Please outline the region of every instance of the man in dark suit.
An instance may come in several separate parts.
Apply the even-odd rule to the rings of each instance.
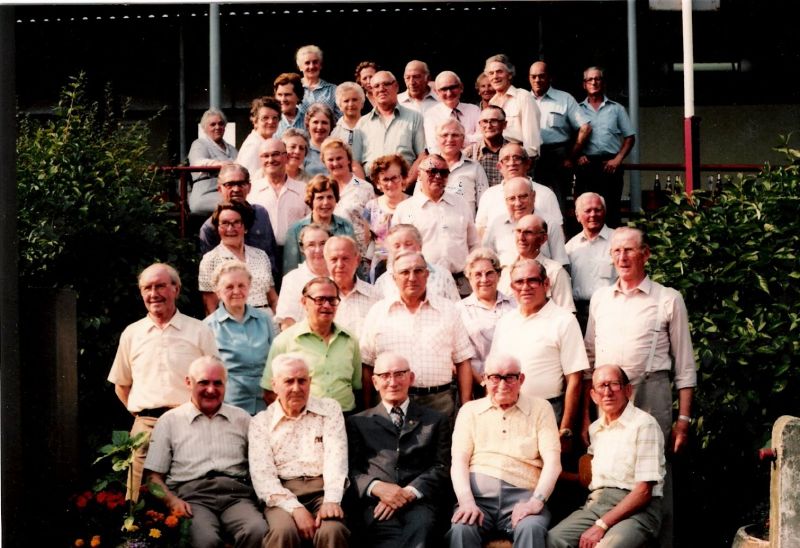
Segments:
[[[361,509],[361,514],[370,547],[426,547],[427,538],[435,523],[437,510],[441,506],[443,494],[449,490],[448,470],[450,465],[450,451],[451,433],[448,418],[443,414],[410,401],[407,393],[415,378],[407,360],[401,356],[386,352],[376,358],[372,378],[382,401],[376,406],[347,419],[350,462],[350,479]]]

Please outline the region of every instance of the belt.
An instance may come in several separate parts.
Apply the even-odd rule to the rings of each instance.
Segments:
[[[543,144],[540,145],[540,150],[544,151],[545,150],[566,149],[570,143],[567,141],[564,142],[556,143]]]
[[[449,383],[441,385],[432,387],[409,387],[409,394],[416,395],[427,395],[440,393],[446,391],[450,389],[453,383]]]
[[[214,470],[207,472],[204,477],[207,479],[221,478],[222,477],[234,480],[247,485],[250,485],[250,478],[246,476],[237,476]]]
[[[171,409],[171,407],[157,407],[159,408],[145,409],[138,412],[137,416],[145,417],[158,418]]]

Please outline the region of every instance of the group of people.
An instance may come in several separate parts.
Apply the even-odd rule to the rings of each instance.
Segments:
[[[426,64],[412,60],[405,69],[406,93],[399,94],[394,76],[371,63],[359,64],[356,84],[334,86],[319,78],[323,52],[311,45],[297,51],[299,74],[276,78],[275,97],[254,101],[254,130],[249,160],[223,162],[215,176],[215,204],[202,228],[199,285],[207,317],[202,321],[180,314],[175,303],[181,288],[179,274],[167,264],[151,264],[138,278],[148,316],[125,329],[108,379],[135,421],[131,432],[151,431],[151,443],[135,456],[130,496],[136,498],[143,470],[166,490],[168,506],[191,516],[193,546],[218,546],[225,535],[238,546],[297,546],[308,540],[316,546],[424,546],[445,536],[450,546],[479,546],[489,538],[507,536],[517,546],[641,546],[658,538],[662,546],[670,546],[672,491],[669,456],[686,448],[696,376],[686,310],[679,292],[652,281],[645,272],[650,253],[645,234],[630,227],[610,228],[608,196],[587,189],[574,202],[581,231],[565,243],[562,208],[565,174],[583,167],[614,178],[633,138],[620,126],[624,109],[602,96],[602,70],[587,69],[584,85],[591,96],[582,104],[550,87],[546,63],[531,65],[532,93],[510,86],[514,68],[502,54],[489,58],[476,89],[489,82],[494,93],[483,108],[459,102],[463,86],[455,73],[442,71],[431,84]],[[558,500],[562,465],[585,449],[593,456],[587,504],[551,524],[551,507]],[[595,134],[619,147],[613,158],[589,147]],[[678,393],[678,413],[673,415],[672,386]],[[366,96],[374,108],[359,118]],[[591,90],[598,90],[603,100],[593,107]],[[318,151],[318,168],[305,161]]]

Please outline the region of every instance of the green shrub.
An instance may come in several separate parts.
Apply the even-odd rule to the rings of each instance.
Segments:
[[[105,382],[122,328],[144,314],[135,276],[145,266],[156,260],[170,262],[190,278],[196,269],[189,260],[194,254],[192,246],[180,239],[173,205],[162,198],[168,182],[152,168],[153,152],[149,142],[149,121],[128,121],[126,101],[118,105],[107,87],[100,102],[90,99],[86,79],[82,74],[65,86],[53,115],[42,121],[19,115],[17,147],[18,219],[20,288],[72,288],[77,294],[80,389],[83,415],[92,419],[81,422],[83,427],[96,427],[101,436],[110,429],[100,422],[108,417],[108,400],[114,397],[110,385]],[[112,400],[115,409],[122,406]]]
[[[701,516],[710,538],[720,543],[722,535],[730,538],[769,490],[768,466],[759,464],[755,453],[769,441],[772,424],[780,415],[799,413],[797,404],[800,295],[800,261],[798,255],[800,236],[796,225],[800,206],[799,152],[788,147],[788,141],[781,149],[789,159],[788,167],[765,166],[761,174],[733,179],[718,196],[698,191],[690,198],[676,195],[650,219],[638,223],[649,235],[653,253],[649,267],[653,279],[680,290],[686,300],[698,368],[698,384],[695,407],[697,446],[688,464],[690,499],[697,507],[692,514]]]

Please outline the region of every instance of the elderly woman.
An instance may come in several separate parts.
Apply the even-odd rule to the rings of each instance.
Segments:
[[[369,225],[373,237],[374,245],[373,258],[371,270],[373,274],[378,263],[387,260],[388,254],[385,241],[388,235],[395,208],[401,202],[409,198],[409,195],[404,193],[409,170],[409,166],[403,157],[397,154],[379,157],[373,163],[371,169],[372,179],[382,195],[369,201],[365,206],[363,216]]]
[[[296,53],[296,63],[303,76],[301,81],[304,89],[303,105],[309,106],[315,103],[322,103],[328,106],[333,112],[336,119],[342,114],[336,110],[335,97],[337,86],[321,79],[320,75],[322,67],[323,53],[321,49],[314,45],[307,45],[298,49]]]
[[[287,230],[283,260],[283,273],[287,274],[300,264],[301,255],[299,234],[303,227],[309,224],[314,223],[325,229],[332,235],[344,235],[355,236],[352,224],[345,219],[333,214],[339,199],[338,183],[324,175],[317,175],[306,185],[306,203],[311,209],[311,214],[295,223]]]
[[[436,128],[436,134],[437,144],[441,155],[447,162],[450,172],[447,180],[446,191],[461,197],[469,204],[474,219],[480,198],[489,187],[487,175],[479,162],[468,158],[462,152],[465,145],[465,128],[457,119],[449,118],[440,123]]]
[[[192,143],[188,156],[190,166],[220,166],[234,161],[237,156],[237,149],[223,139],[227,122],[225,115],[221,111],[211,108],[202,115],[200,125],[204,134]],[[217,177],[216,172],[197,172],[192,174],[193,182],[188,201],[190,211],[194,214],[206,216],[212,212],[218,203],[220,198],[217,188]]]
[[[371,84],[371,78],[379,69],[378,64],[373,61],[366,60],[359,63],[355,70],[355,81],[363,90],[368,101],[367,110],[371,110],[374,106],[374,99]]]
[[[506,313],[516,308],[516,302],[510,297],[503,294],[497,289],[501,268],[497,255],[489,248],[476,248],[467,257],[465,272],[472,289],[472,294],[457,303],[462,320],[467,329],[470,340],[475,350],[475,355],[472,359],[473,378],[476,384],[481,384],[485,359],[490,351],[497,321]]]
[[[284,133],[281,138],[286,148],[287,155],[286,172],[289,177],[301,182],[306,183],[312,178],[304,169],[306,158],[309,148],[309,140],[307,132],[305,130],[294,128],[289,128]]]
[[[363,132],[355,127],[360,119],[362,110],[365,100],[364,90],[357,84],[353,82],[343,82],[336,89],[336,104],[343,113],[330,135],[340,139],[349,146],[352,152],[352,170],[358,176],[364,178],[365,174],[361,164],[363,160]]]
[[[219,232],[220,244],[202,256],[199,268],[198,285],[202,295],[206,314],[211,314],[217,307],[219,301],[213,281],[213,273],[220,264],[234,259],[245,262],[252,276],[252,286],[247,303],[256,308],[270,308],[273,313],[277,302],[277,294],[274,287],[271,264],[267,254],[261,249],[249,246],[244,243],[245,234],[253,224],[255,215],[250,205],[244,202],[218,204],[212,215],[212,225]]]
[[[308,107],[305,117],[305,123],[310,139],[307,157],[305,162],[304,169],[311,176],[327,173],[325,167],[321,159],[320,150],[321,145],[324,140],[329,137],[333,128],[334,120],[333,112],[328,106],[321,103],[314,103]]]
[[[536,158],[539,154],[539,148],[541,143],[540,132],[540,113],[533,95],[527,90],[516,88],[512,85],[512,80],[515,74],[515,68],[506,55],[499,54],[488,58],[485,64],[484,72],[487,76],[495,92],[494,97],[490,100],[491,104],[501,107],[505,111],[507,126],[502,135],[508,140],[521,144],[531,158]]]
[[[225,402],[243,409],[253,415],[266,408],[260,383],[269,349],[275,336],[272,318],[264,311],[253,307],[247,304],[252,281],[252,277],[245,263],[237,260],[230,260],[220,264],[214,272],[212,281],[216,295],[221,302],[218,308],[203,321],[215,334],[219,352],[228,372],[228,381],[225,393]]]
[[[477,78],[475,84],[475,89],[479,99],[479,108],[482,110],[491,104],[489,102],[495,94],[495,92],[488,78],[485,73],[481,73]]]
[[[371,256],[368,247],[371,241],[369,225],[363,218],[363,214],[366,204],[375,197],[374,189],[371,183],[354,175],[350,168],[353,163],[353,157],[350,149],[340,138],[330,137],[321,144],[321,157],[332,179],[338,185],[339,200],[333,214],[348,220],[353,226],[355,238],[359,247],[359,252],[362,259],[362,265],[359,269],[359,277],[366,280]]]
[[[303,227],[299,234],[300,245],[306,260],[295,269],[285,274],[283,278],[281,292],[278,302],[276,314],[276,320],[282,331],[306,317],[305,310],[301,304],[302,289],[308,281],[316,277],[328,276],[328,271],[323,252],[324,246],[331,234],[327,229],[312,223]]]
[[[253,179],[258,179],[261,172],[261,162],[259,156],[259,151],[262,144],[276,133],[280,119],[280,104],[272,97],[267,96],[254,99],[251,103],[250,119],[253,125],[253,130],[243,142],[235,162],[242,165],[248,169]]]

